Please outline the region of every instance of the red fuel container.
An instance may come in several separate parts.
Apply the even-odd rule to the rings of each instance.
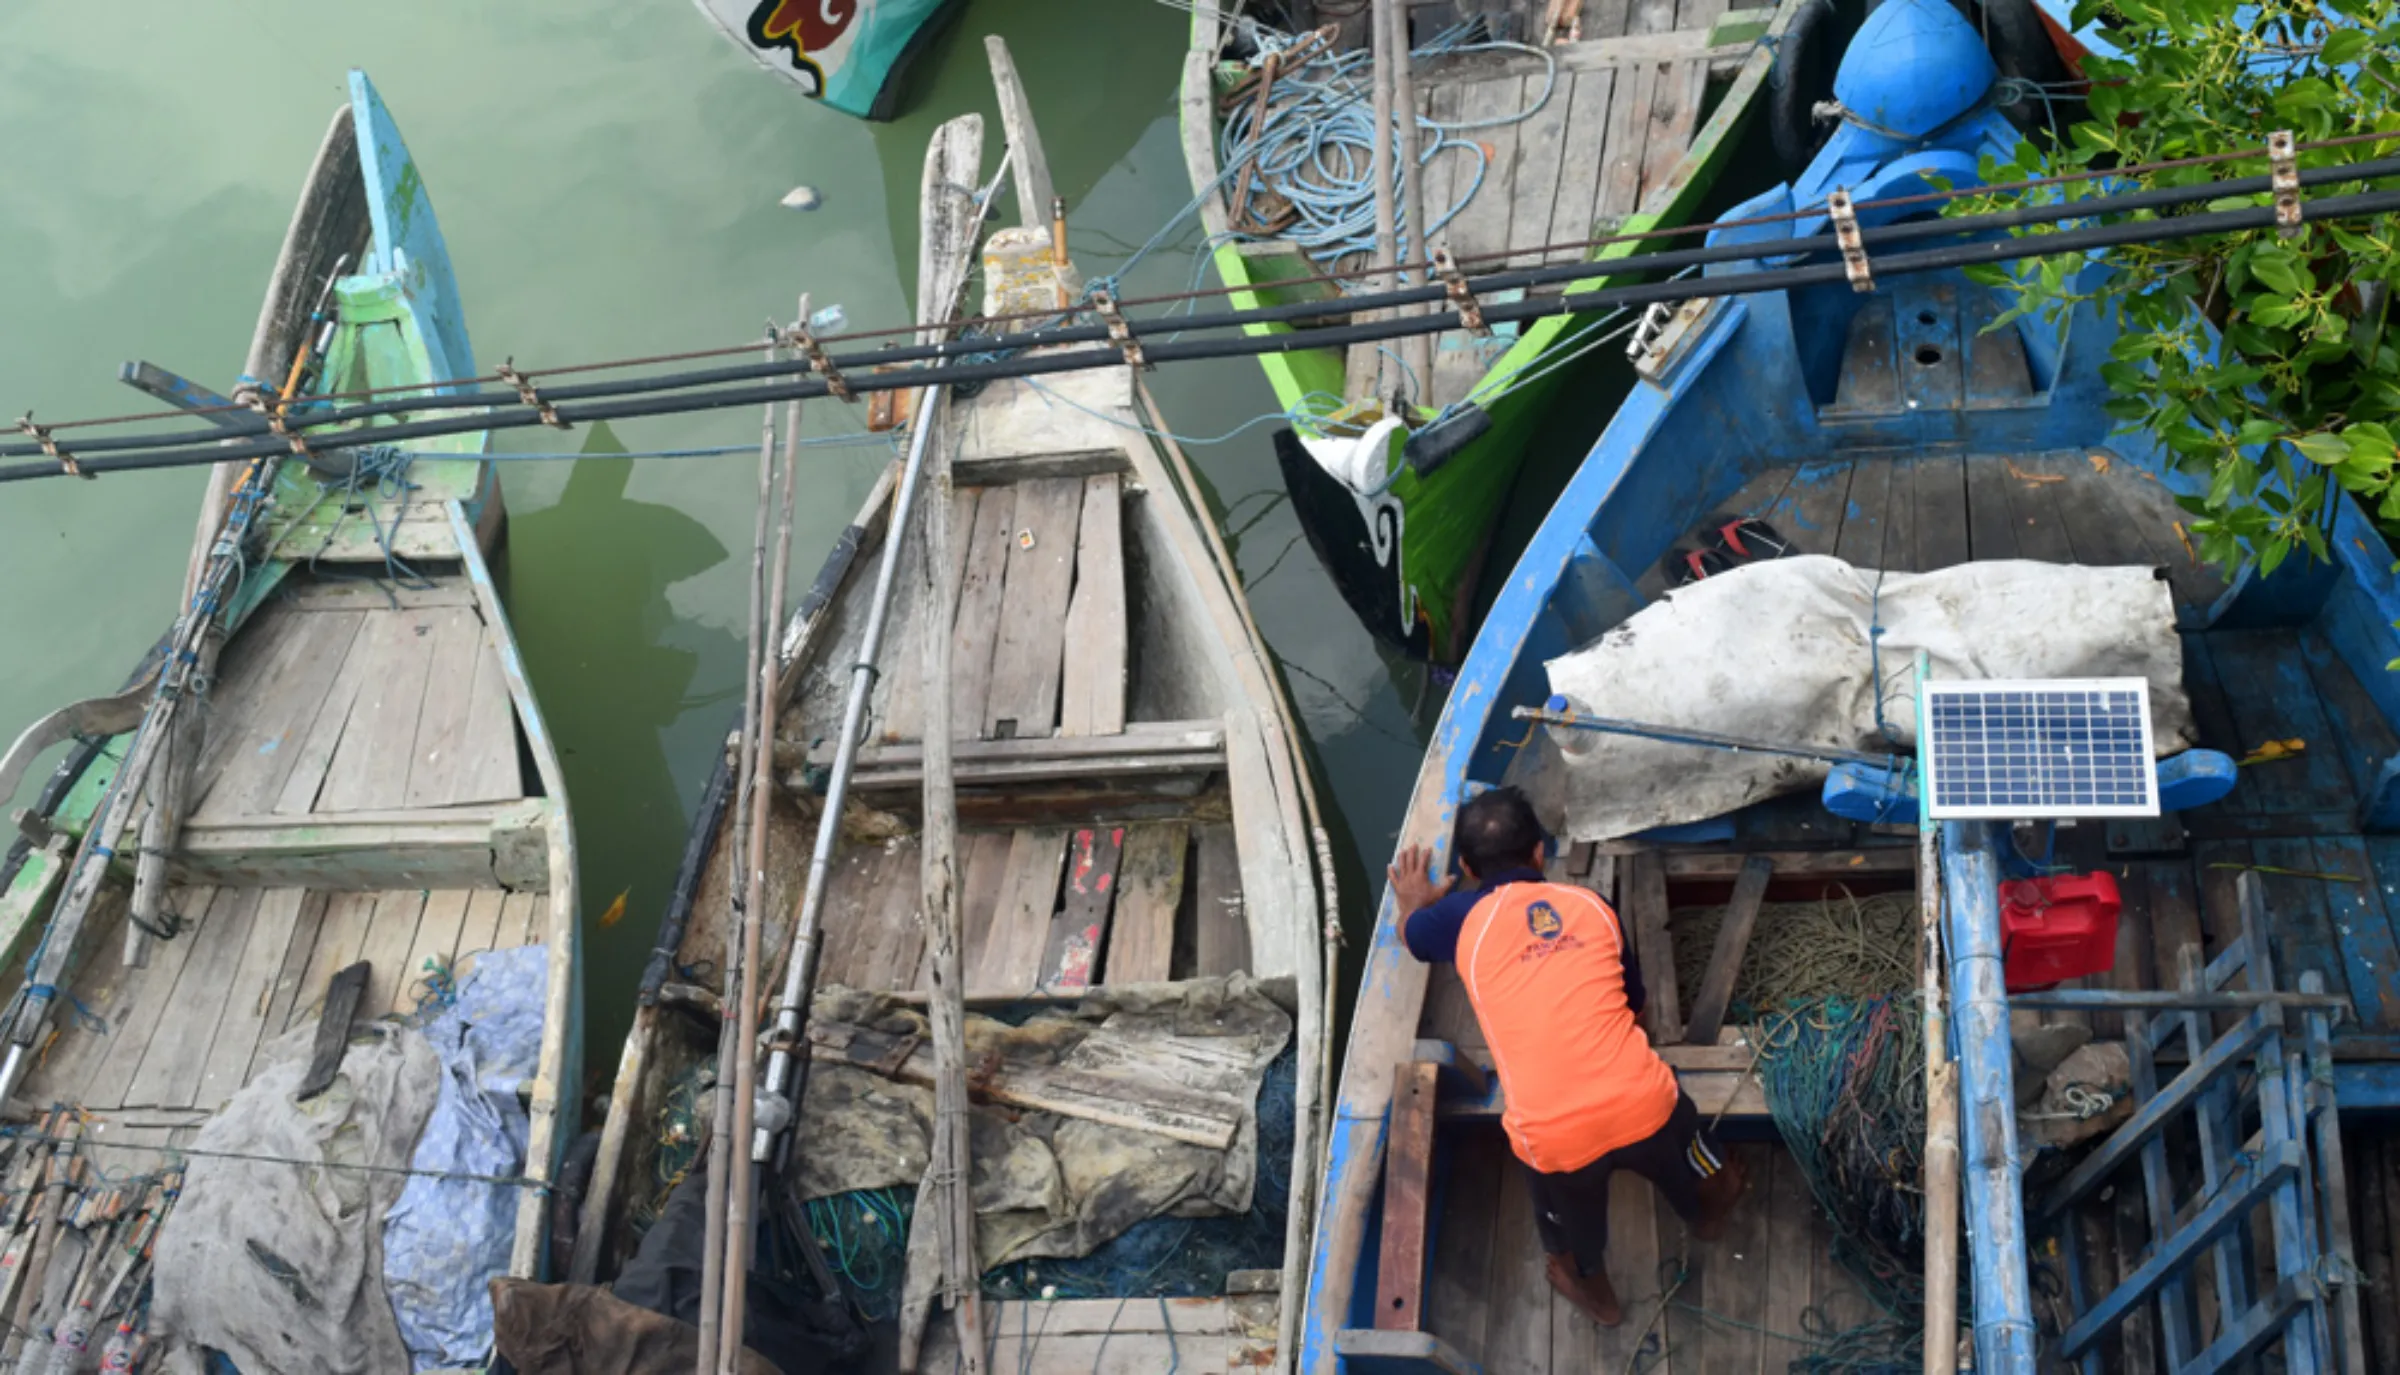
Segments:
[[[2085,875],[2066,875],[2008,881],[2000,888],[2005,987],[2012,992],[2029,991],[2114,968],[2121,898],[2114,878],[2104,871]]]

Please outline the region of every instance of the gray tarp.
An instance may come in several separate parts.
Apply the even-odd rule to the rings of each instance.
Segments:
[[[1752,563],[1686,587],[1637,612],[1594,644],[1548,662],[1551,689],[1594,715],[1793,744],[1872,752],[1914,745],[1914,655],[1927,650],[1935,679],[2137,677],[2149,680],[2156,752],[2164,756],[2195,741],[2169,587],[2147,567],[2087,567],[2019,561],[1978,562],[1926,574],[1880,573],[1821,555]],[[1589,733],[1589,749],[1568,757],[1540,730],[1511,772],[1551,828],[1571,841],[1596,841],[1718,816],[1776,795],[1821,786],[1827,766],[1807,760]],[[1880,664],[1887,741],[1877,722],[1876,661]]]
[[[978,1104],[971,1123],[979,1261],[982,1269],[1029,1257],[1082,1255],[1148,1217],[1238,1214],[1249,1208],[1256,1166],[1256,1101],[1265,1072],[1291,1036],[1291,1018],[1247,976],[1101,990],[1080,1004],[1045,1010],[1018,1027],[970,1014],[966,1031],[971,1077],[989,1086],[1052,1067],[1125,1083],[1127,1104],[1153,1100],[1215,1107],[1237,1122],[1229,1148],[1213,1149],[1149,1131],[1062,1114]],[[819,991],[812,1010],[813,1057],[799,1143],[798,1186],[807,1199],[874,1187],[914,1189],[927,1167],[932,1091],[921,1084],[930,1055],[923,1012],[885,997],[835,987]],[[824,1045],[823,1037],[846,1038],[853,1057],[865,1043],[890,1048],[910,1066],[897,1076],[845,1062]]]
[[[245,1375],[386,1375],[411,1368],[382,1281],[381,1217],[401,1191],[403,1175],[284,1162],[320,1161],[402,1168],[438,1094],[441,1064],[422,1034],[388,1024],[372,1024],[353,1039],[332,1087],[307,1103],[293,1103],[317,1029],[312,1022],[268,1044],[265,1069],[203,1126],[194,1145],[201,1150],[277,1158],[273,1161],[192,1157],[181,1196],[156,1238],[154,1323],[160,1332],[225,1352]]]

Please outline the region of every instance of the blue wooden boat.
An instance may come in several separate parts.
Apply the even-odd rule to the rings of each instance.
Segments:
[[[1550,700],[1549,661],[1594,642],[1667,594],[1661,558],[1692,532],[1762,516],[1803,552],[1902,573],[2011,560],[2156,568],[2168,586],[2199,745],[2190,759],[2215,771],[2276,741],[2306,740],[2303,751],[2247,766],[2221,800],[2183,812],[2054,830],[2059,866],[2112,874],[2125,902],[2114,969],[2080,992],[2011,996],[2001,987],[1997,885],[2013,858],[2008,832],[1985,821],[1883,827],[1837,815],[1814,786],[1695,825],[1615,837],[1562,835],[1550,876],[1602,892],[1623,912],[1652,988],[1649,1030],[1705,1115],[1723,1112],[1727,1134],[1773,1140],[1750,1027],[1686,1038],[1671,950],[1675,909],[1719,903],[1747,869],[1778,897],[1941,891],[1973,1287],[1960,1314],[1980,1371],[2033,1371],[2036,1347],[2079,1368],[2212,1369],[2270,1350],[2295,1369],[2365,1370],[2355,1293],[2323,1258],[2349,1256],[2338,1110],[2391,1107],[2400,1091],[2400,792],[2400,687],[2392,549],[2347,497],[2332,517],[2332,564],[2226,578],[2192,558],[2174,498],[2197,489],[2145,435],[2115,433],[2099,374],[2115,325],[2084,309],[2056,329],[2034,318],[1987,329],[2011,300],[1950,273],[1693,301],[1639,355],[1640,380],[1507,579],[1436,728],[1400,841],[1445,848],[1461,800],[1525,775],[1543,737],[1514,714]],[[1546,1286],[1522,1180],[1499,1134],[1483,1039],[1454,971],[1413,960],[1387,893],[1365,963],[1332,1130],[1301,1350],[1306,1371],[1619,1370],[1650,1340],[1678,1370],[1780,1369],[1811,1306],[1840,1325],[1865,1315],[1792,1158],[1768,1144],[1743,1145],[1753,1189],[1725,1241],[1701,1245],[1629,1175],[1612,1194],[1610,1268],[1629,1323],[1597,1329]],[[1847,51],[1836,93],[1854,113],[1798,179],[1727,213],[1727,222],[1813,209],[1797,219],[1719,231],[1767,242],[1826,235],[1826,196],[1842,187],[1859,203],[1975,181],[1979,155],[2009,151],[2020,135],[1993,107],[1996,67],[1974,31],[1942,0],[1885,0]],[[2085,1020],[2100,1040],[2126,1042],[2126,1120],[2028,1194],[2020,1176],[2010,1031]],[[2095,1226],[2094,1199],[2113,1182],[2120,1203]],[[1407,1085],[1439,1085],[1430,1109]]]
[[[365,963],[354,1006],[359,1022],[408,1012],[468,975],[478,952],[545,945],[540,1052],[529,1082],[528,1177],[553,1180],[577,1121],[581,1019],[573,835],[559,765],[488,563],[506,519],[484,433],[313,454],[298,437],[288,458],[218,466],[209,485],[175,628],[117,696],[76,704],[31,725],[0,761],[1,797],[54,745],[70,745],[0,865],[0,965],[21,988],[10,1005],[4,1095],[18,1112],[76,1108],[110,1178],[157,1173],[215,1111],[312,1033],[342,970]],[[220,426],[271,424],[337,392],[437,393],[478,374],[456,280],[421,172],[367,76],[354,71],[296,208],[232,400],[147,363],[126,365],[125,381]],[[537,1278],[546,1264],[547,1190],[515,1188],[506,1273]],[[365,424],[406,423],[406,411]]]

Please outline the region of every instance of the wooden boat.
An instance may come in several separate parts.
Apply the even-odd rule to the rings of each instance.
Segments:
[[[119,697],[70,707],[30,727],[0,764],[0,794],[10,793],[45,746],[72,736],[70,751],[42,790],[0,872],[0,964],[19,981],[11,1061],[12,1111],[79,1108],[92,1158],[110,1176],[152,1173],[263,1066],[265,1045],[318,1019],[337,971],[364,961],[359,1020],[407,1012],[487,950],[541,943],[549,951],[539,1072],[530,1086],[529,1176],[549,1180],[576,1122],[580,1023],[573,834],[557,761],[486,560],[506,520],[496,473],[482,433],[221,468],[201,512],[187,597],[223,608],[218,631],[193,640],[205,679],[181,690],[206,710],[167,721],[155,654]],[[270,413],[277,398],[439,385],[477,372],[447,251],[418,167],[366,75],[352,72],[349,96],[322,142],[275,267],[243,370]],[[545,1265],[544,1196],[528,1188],[518,1208],[511,1273],[532,1277]],[[228,407],[225,398],[143,363],[126,380],[186,407]],[[113,799],[139,793],[149,818],[122,835],[104,834]],[[165,738],[171,760],[119,783],[145,736]],[[138,851],[163,858],[163,874],[133,874]],[[218,423],[255,417],[237,406],[199,412]],[[99,884],[88,908],[76,901],[82,875]]]
[[[956,801],[968,1010],[1094,1003],[1131,988],[1178,992],[1228,974],[1255,977],[1292,1019],[1293,1115],[1288,1223],[1280,1255],[1195,1299],[1000,1302],[983,1310],[999,1368],[1085,1372],[1105,1347],[1111,1368],[1213,1369],[1287,1366],[1322,1129],[1329,907],[1318,887],[1325,851],[1287,702],[1197,485],[1134,370],[1115,368],[993,384],[949,403],[928,443],[951,448],[954,625],[932,629],[917,535],[894,552],[896,495],[910,486],[902,460],[871,491],[782,635],[776,794],[766,842],[764,968],[784,970],[813,858],[829,862],[814,985],[922,998],[930,986],[919,885],[925,635],[953,635]],[[614,1273],[676,1160],[697,1149],[675,1095],[716,1053],[721,970],[735,890],[731,747],[700,809],[618,1070],[576,1262],[577,1278]],[[982,246],[986,279],[1048,303],[1055,291],[1047,179],[1022,92],[992,39],[1018,195],[1034,223],[995,231]],[[982,181],[982,127],[970,114],[941,127],[927,161],[922,282],[934,282],[975,237],[944,245],[933,234],[956,190]],[[874,686],[842,825],[818,829],[855,664],[873,662]],[[1038,1097],[1012,1062],[977,1069],[978,1092],[1023,1106]],[[879,645],[865,639],[880,576],[902,589]],[[937,1316],[923,1369],[950,1369],[952,1336]],[[820,1027],[809,1033],[819,1063],[843,1059]],[[1145,1112],[1138,1089],[1126,1087],[1124,1113]],[[829,834],[839,848],[819,855],[810,838]]]
[[[2199,745],[2231,757],[2305,738],[2303,755],[2242,770],[2223,800],[2185,812],[2055,830],[2058,866],[2113,875],[2124,902],[2114,968],[2077,993],[2003,989],[1996,884],[2011,843],[1988,822],[1869,825],[1829,811],[1814,790],[1757,803],[1702,825],[1621,836],[1567,834],[1551,878],[1601,893],[1623,914],[1650,986],[1652,1039],[1704,1114],[1767,1133],[1758,1029],[1677,977],[1676,934],[1693,908],[1728,911],[1705,966],[1731,977],[1763,898],[1813,904],[1825,894],[1931,894],[1948,954],[1935,988],[1956,1010],[1954,1150],[1963,1147],[1974,1369],[2031,1372],[2035,1342],[2127,1370],[2216,1368],[2230,1351],[2279,1349],[2294,1367],[2364,1370],[2355,1292],[2305,1278],[2321,1254],[2348,1265],[2350,1222],[2336,1112],[2390,1105],[2400,1082],[2400,857],[2389,836],[2400,689],[2400,582],[2369,514],[2339,495],[2329,563],[2231,584],[2194,560],[2173,499],[2206,480],[2181,470],[2145,434],[2121,432],[2098,374],[2117,327],[2084,307],[2061,329],[2033,319],[1992,327],[2010,294],[1946,272],[1692,301],[1644,345],[1641,378],[1519,561],[1468,657],[1428,751],[1400,840],[1447,849],[1452,809],[1480,788],[1523,780],[1537,767],[1545,736],[1515,714],[1548,701],[1554,662],[1668,595],[1660,562],[1688,534],[1734,518],[1765,518],[1796,547],[1871,570],[2028,567],[2003,561],[2160,569]],[[1454,969],[1418,963],[1387,893],[1367,955],[1329,1143],[1300,1362],[1306,1370],[1623,1369],[1646,1339],[1664,1341],[1674,1371],[1775,1368],[1807,1351],[1761,1334],[1807,1331],[1813,1307],[1841,1328],[1869,1313],[1854,1279],[1831,1261],[1827,1220],[1808,1201],[1809,1178],[1790,1153],[1743,1144],[1752,1189],[1726,1237],[1692,1241],[1648,1187],[1620,1176],[1610,1211],[1609,1265],[1627,1325],[1601,1330],[1545,1284],[1521,1171],[1493,1125],[1499,1092],[1440,1071],[1437,1106],[1399,1094],[1447,1061],[1490,1065],[1478,1024]],[[1844,183],[1860,205],[1975,177],[2016,132],[1988,108],[1907,106],[1923,140],[1844,129],[1797,183],[1725,213],[1725,220],[1815,214],[1718,232],[1762,245],[1826,234],[1821,196]],[[2017,1167],[2011,1033],[2080,1021],[2101,1043],[2124,1042],[2127,1122],[2100,1136],[2064,1178],[2027,1192]],[[1889,73],[1915,94],[1989,89],[1994,70],[1975,35],[1939,0],[1886,0],[1844,59],[1874,76],[1871,39],[1913,56],[1910,73]],[[2230,1162],[2238,1129],[2218,1111],[2264,1113],[2245,1149],[2280,1162],[2271,1181]],[[1740,642],[1690,644],[1691,696],[1704,674],[1746,659]],[[2028,1249],[2058,1286],[2036,1305],[2028,1292]],[[2241,1035],[2224,1042],[2205,1010],[2243,1009]]]
[[[1551,245],[1687,224],[1697,213],[1754,111],[1767,103],[1808,147],[1811,102],[1828,94],[1816,58],[1830,41],[1831,7],[1794,0],[1749,9],[1712,0],[1565,5],[1518,0],[1475,7],[1490,38],[1526,41],[1418,59],[1409,107],[1449,133],[1402,210],[1439,226],[1430,239],[1474,271],[1590,258],[1593,288],[1636,243],[1542,252]],[[1402,344],[1302,349],[1260,356],[1281,407],[1331,436],[1360,436],[1385,414],[1401,418],[1409,441],[1371,459],[1326,461],[1328,445],[1283,428],[1275,440],[1284,478],[1312,544],[1351,606],[1374,633],[1419,658],[1455,665],[1472,640],[1475,589],[1495,523],[1571,359],[1614,337],[1613,318],[1575,315],[1477,336],[1452,332],[1421,354]],[[1280,105],[1272,79],[1259,83],[1253,15],[1226,3],[1197,5],[1182,82],[1181,117],[1186,163],[1217,273],[1239,307],[1325,301],[1327,319],[1340,320],[1342,290],[1325,271],[1368,266],[1364,253],[1322,262],[1273,228],[1284,216],[1269,181],[1226,159],[1221,131],[1226,119],[1257,121]],[[1333,39],[1310,50],[1353,62],[1368,45],[1366,5],[1325,6]],[[1438,41],[1431,7],[1412,19],[1411,44],[1425,51]],[[1767,87],[1776,49],[1794,29],[1785,76],[1770,100]],[[1365,69],[1348,78],[1365,102]],[[1334,474],[1372,470],[1364,485]]]

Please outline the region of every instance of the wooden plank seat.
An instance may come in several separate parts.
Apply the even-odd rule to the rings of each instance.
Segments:
[[[1714,1118],[1720,1113],[1733,1120],[1765,1120],[1768,1115],[1764,1093],[1753,1071],[1756,1051],[1740,1028],[1724,1031],[1718,1044],[1703,1046],[1676,1044],[1657,1047],[1657,1053],[1675,1072],[1703,1118]],[[1482,1091],[1471,1090],[1464,1079],[1445,1080],[1436,1112],[1440,1122],[1498,1122],[1505,1109],[1505,1099],[1497,1075],[1471,1057],[1464,1062],[1486,1077]]]
[[[1117,734],[958,740],[953,747],[956,783],[962,789],[1081,779],[1201,777],[1224,771],[1224,731],[1216,720],[1133,723]],[[907,742],[861,747],[849,787],[858,795],[916,793],[922,790],[922,743]],[[815,790],[812,782],[830,768],[834,754],[833,744],[821,742],[801,753],[788,741],[779,743],[777,762],[787,770],[786,786],[795,792]]]
[[[203,815],[186,824],[179,849],[168,859],[169,875],[182,883],[346,891],[496,887],[541,893],[549,888],[547,804],[538,798],[510,802],[384,811],[228,817]]]

